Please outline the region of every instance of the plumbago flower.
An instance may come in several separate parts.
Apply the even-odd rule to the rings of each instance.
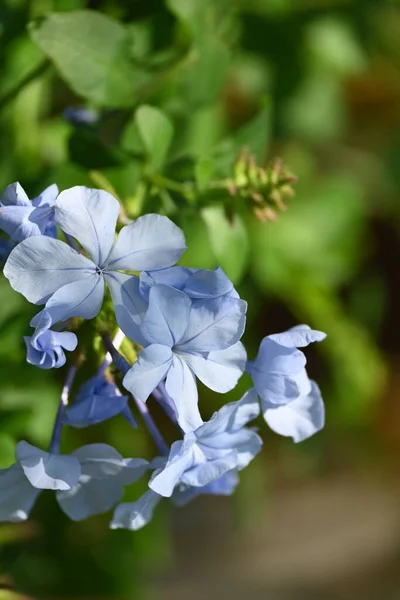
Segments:
[[[120,208],[118,201],[107,192],[83,187],[75,187],[61,193],[56,200],[55,221],[65,234],[77,239],[91,258],[86,257],[62,241],[43,236],[35,236],[22,241],[11,253],[3,270],[13,288],[34,304],[45,304],[53,323],[75,317],[90,319],[97,315],[102,306],[105,282],[109,287],[114,303],[117,320],[123,330],[135,340],[137,329],[137,323],[146,306],[138,291],[138,279],[123,272],[159,269],[173,265],[186,248],[182,231],[167,218],[159,215],[145,215],[122,229],[116,241],[115,230]]]
[[[193,302],[184,292],[165,285],[155,285],[150,288],[148,309],[140,326],[140,332],[147,346],[140,353],[137,361],[125,376],[123,383],[126,388],[140,400],[144,402],[161,381],[166,377],[166,391],[175,404],[178,422],[183,431],[190,431],[197,428],[202,422],[198,407],[198,397],[195,375],[212,390],[224,393],[234,388],[245,367],[246,355],[243,345],[239,342],[244,330],[247,304],[241,300],[227,296]]]
[[[66,358],[64,350],[72,351],[76,348],[78,341],[76,335],[70,332],[57,332],[50,329],[52,322],[50,315],[46,311],[42,311],[35,332],[32,336],[24,336],[24,340],[27,348],[27,362],[42,369],[61,368],[66,362]]]
[[[19,184],[11,184],[0,198],[0,227],[10,235],[12,243],[19,242],[11,252],[3,271],[13,287],[32,303],[45,306],[31,321],[35,333],[25,338],[28,362],[43,369],[58,368],[66,363],[65,350],[75,350],[78,341],[74,333],[53,330],[54,325],[74,317],[93,319],[101,310],[106,284],[112,297],[118,329],[113,345],[108,332],[100,332],[108,351],[94,375],[79,387],[70,406],[68,398],[80,365],[72,363],[67,372],[48,453],[22,441],[16,447],[16,464],[0,472],[0,521],[25,521],[42,489],[55,491],[60,508],[75,521],[116,508],[109,527],[137,530],[149,522],[161,498],[168,498],[179,507],[201,494],[231,495],[239,482],[239,474],[261,450],[261,438],[248,424],[260,414],[259,399],[264,419],[275,432],[302,442],[324,426],[324,405],[317,385],[308,378],[305,355],[299,349],[326,336],[303,325],[263,339],[256,359],[247,363],[254,385],[239,401],[224,405],[205,423],[199,410],[196,377],[209,388],[222,394],[233,389],[246,367],[247,356],[240,339],[244,331],[247,303],[241,300],[231,281],[219,267],[212,271],[174,266],[185,249],[184,233],[165,216],[145,215],[115,234],[121,205],[109,193],[78,186],[60,193],[53,185],[31,203]],[[59,454],[63,426],[88,427],[121,415],[136,429],[137,424],[127,401],[133,402],[160,453],[154,460],[125,459],[113,448],[105,444],[89,444],[67,455]],[[179,432],[179,439],[168,446],[145,404],[151,393]],[[122,502],[124,489],[148,472],[152,471],[147,490],[136,502]],[[117,350],[126,336],[135,343],[136,361],[132,366]],[[122,374],[124,387],[132,395],[122,394],[115,380],[115,371],[109,369],[111,362]],[[68,244],[56,238],[57,227],[63,232]]]
[[[72,404],[66,410],[63,417],[63,422],[67,425],[77,428],[82,428],[103,422],[122,413],[128,421],[136,427],[136,422],[128,406],[128,396],[123,396],[116,385],[105,378],[104,375],[100,374],[93,377],[84,383],[79,390]]]
[[[241,470],[246,467],[260,450],[262,445],[261,438],[252,430],[245,427],[247,423],[257,417],[259,413],[259,407],[255,390],[249,390],[240,401],[227,404],[214,414],[208,422],[202,424],[195,430],[184,435],[184,439],[173,443],[165,467],[155,472],[150,480],[149,487],[158,494],[165,497],[170,497],[179,484],[201,488],[219,479],[226,473],[234,469]]]
[[[295,442],[303,441],[324,427],[324,404],[317,384],[309,379],[305,368],[306,358],[303,352],[297,349],[316,341],[322,341],[327,336],[323,332],[311,330],[307,325],[300,325],[280,334],[276,334],[265,337],[261,343],[258,355],[254,362],[249,361],[248,370],[253,380],[257,392],[261,399],[261,405],[264,418],[272,430],[281,435],[292,437]]]
[[[139,479],[149,467],[148,462],[142,459],[123,459],[115,449],[105,444],[93,444],[81,447],[70,455],[61,455],[43,451],[29,444],[25,441],[20,441],[16,448],[16,463],[8,469],[0,470],[0,521],[9,521],[13,522],[26,520],[37,498],[43,489],[55,491],[57,500],[62,510],[72,519],[78,521],[92,515],[109,511],[122,496],[124,486]]]
[[[143,271],[140,275],[139,291],[148,302],[151,287],[158,284],[167,285],[183,292],[194,301],[197,299],[210,299],[225,296],[236,298],[240,297],[234,288],[232,283],[221,268],[219,266],[214,271],[177,266],[150,272]]]
[[[18,242],[23,240],[32,236],[44,235],[53,237],[57,236],[54,215],[55,200],[59,192],[58,187],[54,184],[45,189],[42,193],[31,201],[20,184],[17,182],[6,187],[0,197],[0,228],[10,236],[11,240]]]
[[[238,472],[247,466],[261,449],[262,440],[253,430],[245,427],[247,423],[257,417],[260,411],[256,391],[252,389],[246,393],[240,401],[227,404],[214,414],[208,422],[202,424],[194,431],[186,434],[183,440],[173,443],[168,458],[155,460],[152,465],[156,468],[149,483],[150,489],[137,502],[119,504],[116,508],[110,526],[113,529],[123,528],[133,530],[140,529],[151,520],[154,510],[162,497],[172,497],[173,503],[180,507],[200,494],[231,495],[238,484]]]

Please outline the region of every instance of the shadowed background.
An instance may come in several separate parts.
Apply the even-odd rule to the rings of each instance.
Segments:
[[[240,486],[232,498],[201,498],[180,511],[161,503],[151,524],[137,533],[108,530],[109,514],[77,525],[66,520],[50,494],[42,494],[27,524],[0,525],[0,600],[89,598],[232,599],[310,600],[397,599],[400,595],[400,490],[398,468],[400,449],[400,272],[400,3],[392,0],[34,0],[1,0],[0,13],[0,189],[18,179],[32,198],[54,181],[61,189],[79,184],[115,190],[130,217],[157,210],[167,214],[184,229],[189,247],[182,264],[205,268],[221,265],[250,305],[245,344],[252,359],[263,336],[303,322],[328,333],[327,341],[307,350],[309,374],[319,382],[327,407],[326,430],[299,446],[263,428],[264,451],[242,475]],[[0,277],[0,469],[12,464],[16,440],[25,439],[44,448],[48,444],[64,373],[43,372],[26,364],[23,339],[35,310]],[[228,177],[241,147],[247,146],[261,164],[278,156],[298,178],[294,197],[286,201],[288,209],[272,222],[259,222],[245,199],[235,218],[222,210],[218,194],[194,206],[167,182],[192,180],[214,163],[219,177]],[[175,126],[168,155],[148,173],[135,118],[135,108],[144,103],[160,108]],[[132,432],[124,421],[117,418],[106,424],[64,434],[65,448],[101,440],[115,445],[125,455],[152,457],[154,450],[144,431]],[[227,399],[202,390],[201,408],[207,417]],[[156,407],[152,407],[167,437],[173,435]],[[244,381],[228,399],[238,399],[246,385]],[[133,498],[146,483],[135,484]],[[156,154],[164,139],[155,139]],[[90,356],[84,368],[90,377]]]

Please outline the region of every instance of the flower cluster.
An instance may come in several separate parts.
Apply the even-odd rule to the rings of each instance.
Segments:
[[[79,360],[72,353],[48,453],[22,441],[16,447],[16,464],[0,472],[0,521],[26,520],[41,490],[54,490],[61,509],[74,521],[115,508],[110,527],[136,530],[148,523],[158,502],[164,497],[180,506],[200,494],[230,495],[239,482],[239,472],[248,465],[260,450],[263,442],[255,430],[247,425],[262,413],[271,430],[299,442],[314,434],[324,426],[324,406],[317,385],[308,379],[302,347],[326,337],[304,325],[262,339],[257,358],[249,362],[241,340],[245,327],[247,304],[239,296],[231,281],[219,267],[213,271],[175,266],[186,247],[183,232],[166,217],[154,214],[143,216],[116,232],[121,208],[116,198],[104,191],[77,186],[59,193],[53,185],[30,203],[20,184],[11,184],[0,198],[0,227],[15,243],[3,270],[12,287],[30,302],[42,308],[30,323],[35,333],[25,338],[28,363],[43,369],[60,368],[66,363],[65,351],[74,351],[78,342],[75,334],[64,329],[78,326],[82,319],[94,319],[102,310],[106,286],[112,299],[117,333],[112,343],[110,332],[101,331],[106,351],[103,362],[88,380],[72,395]],[[62,427],[83,428],[120,415],[137,428],[132,403],[154,441],[159,453],[151,462],[140,458],[123,458],[114,448],[102,443],[87,445],[66,456],[60,450]],[[250,374],[254,385],[238,400],[225,405],[204,423],[198,401],[197,380],[220,395],[233,390],[245,370]],[[145,403],[152,395],[176,427],[177,440],[168,447]],[[120,503],[125,488],[142,477],[149,471],[148,491],[134,503]],[[132,365],[119,351],[122,342],[128,343],[136,359]]]

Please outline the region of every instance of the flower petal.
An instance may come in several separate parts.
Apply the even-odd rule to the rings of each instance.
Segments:
[[[102,305],[104,294],[104,278],[94,273],[88,274],[84,280],[73,282],[65,285],[55,292],[51,298],[47,301],[45,309],[49,314],[53,323],[64,321],[72,317],[79,317],[87,319],[93,319],[99,312]]]
[[[186,486],[188,487],[182,486],[177,488],[174,492],[172,499],[173,505],[180,507],[184,506],[189,502],[201,494],[220,495],[227,496],[233,493],[239,482],[239,477],[237,471],[234,469],[225,473],[218,479],[201,488]]]
[[[125,529],[133,531],[139,530],[151,521],[155,507],[157,506],[162,497],[150,489],[135,502],[127,503],[123,503],[117,506],[114,512],[113,518],[110,524],[110,529]]]
[[[34,218],[35,209],[31,206],[11,206],[1,207],[0,205],[0,229],[2,230],[10,236],[11,240],[18,242],[33,236],[40,235],[42,232],[39,224]]]
[[[182,475],[189,469],[195,465],[195,459],[193,447],[194,445],[194,439],[177,441],[172,444],[171,449],[166,466],[162,469],[155,471],[149,483],[149,488],[161,496],[168,497],[172,496],[175,487],[181,480]]]
[[[0,522],[18,522],[26,520],[40,492],[32,486],[26,477],[23,470],[19,464],[15,464],[9,468],[4,470],[0,470]]]
[[[326,334],[320,331],[313,330],[307,325],[302,324],[294,327],[285,332],[268,336],[272,340],[279,344],[288,348],[304,347],[310,344],[310,343],[322,341],[326,338]]]
[[[141,345],[148,345],[140,331],[140,327],[147,309],[147,303],[142,297],[139,290],[139,281],[138,277],[114,271],[115,272],[105,272],[104,275],[105,280],[110,290],[118,325],[128,338],[136,342]]]
[[[94,377],[83,385],[74,401],[65,411],[63,422],[68,425],[77,428],[82,428],[102,422],[122,413],[127,408],[128,397],[116,393],[117,387],[115,393],[107,393],[107,383],[103,386],[98,385],[99,379]]]
[[[171,347],[178,343],[183,336],[188,325],[191,306],[191,300],[182,292],[171,287],[163,285],[157,285],[151,288],[149,295],[149,306],[144,318],[141,328],[142,335],[151,343],[156,344],[161,344]]]
[[[31,203],[25,191],[22,187],[19,182],[14,182],[6,187],[0,196],[0,207],[9,206],[21,206],[30,207]]]
[[[248,370],[254,382],[258,395],[264,400],[276,404],[285,404],[299,397],[299,396],[308,394],[310,390],[310,385],[307,374],[305,369],[306,359],[305,355],[299,350],[287,347],[277,343],[268,336],[263,339],[261,343],[258,355],[255,361],[249,364]]]
[[[171,366],[172,360],[172,354],[171,349],[166,346],[158,344],[152,344],[139,353],[138,359],[124,377],[123,382],[124,387],[132,393],[137,398],[143,402],[145,402],[149,396],[165,376]]]
[[[101,443],[97,443],[83,446],[74,451],[72,455],[78,460],[81,466],[82,474],[97,479],[118,475],[125,467],[125,463],[123,457],[110,445]]]
[[[84,186],[76,186],[61,192],[57,199],[55,212],[56,221],[63,231],[77,239],[85,249],[89,253],[96,265],[101,267],[105,265],[115,240],[115,230],[120,208],[119,202],[108,192],[101,190],[88,188]]]
[[[37,197],[32,200],[32,205],[36,207],[54,207],[56,199],[59,193],[58,185],[52,184],[42,191]]]
[[[233,345],[238,341],[244,332],[247,306],[246,302],[241,300],[224,296],[224,297],[207,300],[198,300],[192,307],[189,319],[189,323],[184,336],[179,343],[179,349],[183,352],[206,352],[222,350]]]
[[[197,429],[203,422],[198,407],[198,395],[196,381],[194,375],[185,361],[178,356],[174,354],[172,365],[168,372],[166,383],[166,391],[173,401],[176,409],[177,420],[180,426],[185,433]]]
[[[325,419],[325,411],[323,401],[318,387],[316,383],[311,381],[312,388],[310,393],[295,400],[283,406],[275,406],[261,400],[261,405],[265,420],[271,429],[277,433],[284,436],[292,437],[295,442],[300,442],[310,437],[323,428]]]
[[[197,271],[197,269],[179,266],[174,266],[167,268],[148,272],[142,271],[140,275],[140,292],[144,298],[148,301],[149,293],[151,287],[158,284],[169,286],[182,291],[186,283],[193,273]]]
[[[258,417],[260,410],[257,394],[255,388],[250,388],[239,401],[229,403],[224,406],[213,414],[210,420],[197,429],[196,436],[200,441],[224,432],[234,432],[239,430],[245,426],[248,422],[253,420]]]
[[[13,289],[24,295],[27,300],[35,304],[43,304],[60,288],[69,283],[85,280],[88,276],[94,273],[95,267],[91,261],[71,248],[61,241],[44,236],[34,236],[23,241],[14,248],[9,257],[4,268],[4,274],[8,278]]]
[[[233,284],[221,268],[217,267],[214,271],[200,269],[193,273],[187,281],[183,289],[186,294],[192,298],[216,298],[228,294],[237,298],[238,296],[233,287]]]
[[[166,217],[154,214],[149,214],[139,218],[133,223],[127,226],[123,227],[109,257],[107,266],[108,270],[148,271],[165,268],[174,265],[186,249],[184,235],[180,228]]]
[[[213,460],[209,460],[201,464],[195,466],[191,469],[185,471],[180,480],[185,484],[195,487],[203,487],[217,480],[225,473],[233,469],[237,466],[237,453],[235,450],[224,456]]]
[[[246,364],[246,352],[242,342],[238,342],[225,350],[211,352],[204,356],[186,353],[184,356],[187,363],[201,381],[208,387],[213,390],[221,393],[225,393],[233,389],[244,372]]]
[[[58,491],[56,497],[60,507],[67,516],[74,521],[80,521],[94,515],[105,513],[112,509],[121,498],[123,493],[123,487],[119,481],[115,478],[94,479],[87,475],[82,475],[79,481],[74,487],[67,491]]]
[[[16,458],[32,486],[38,489],[67,490],[73,487],[79,479],[81,472],[81,468],[78,461],[75,457],[50,454],[35,447],[24,441],[18,443],[16,450]]]

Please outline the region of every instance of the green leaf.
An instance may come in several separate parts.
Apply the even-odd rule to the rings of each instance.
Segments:
[[[271,103],[268,101],[266,105],[260,113],[252,120],[244,125],[231,135],[219,143],[213,154],[215,170],[222,175],[226,175],[231,172],[234,163],[241,150],[246,147],[250,154],[254,155],[257,163],[261,163],[266,155],[271,134],[272,124],[272,110]]]
[[[212,159],[202,159],[197,162],[195,166],[195,174],[196,182],[200,192],[205,191],[213,175],[214,171],[214,165]]]
[[[135,98],[135,93],[147,79],[147,73],[137,68],[129,61],[128,48],[130,42],[127,29],[120,23],[96,11],[83,10],[59,13],[54,13],[30,25],[30,33],[33,40],[54,63],[60,74],[76,93],[95,102],[100,105],[110,107],[121,107],[133,105]]]
[[[155,107],[144,105],[137,109],[135,116],[135,120],[149,160],[149,165],[153,171],[161,168],[165,160],[173,137],[174,131],[172,123],[164,113]]]
[[[212,206],[202,210],[202,217],[206,225],[211,246],[219,264],[233,282],[238,283],[244,274],[248,263],[249,253],[249,244],[247,230],[240,216],[235,214],[229,222],[222,206]]]
[[[232,55],[227,34],[229,27],[230,8],[228,0],[220,0],[216,2],[212,0],[168,0],[167,5],[181,23],[181,28],[188,39],[189,52],[186,59],[177,73],[177,77],[181,90],[181,95],[185,100],[186,108],[201,107],[214,101],[219,95],[228,74],[231,63]]]

